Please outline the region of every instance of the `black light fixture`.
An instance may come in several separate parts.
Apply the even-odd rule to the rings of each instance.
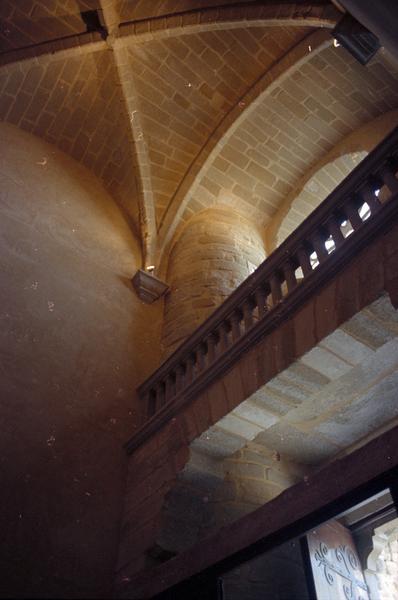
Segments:
[[[378,37],[376,36],[353,17],[347,13],[339,22],[333,30],[332,35],[340,45],[347,49],[362,65],[366,65],[369,61],[376,53],[381,46]]]

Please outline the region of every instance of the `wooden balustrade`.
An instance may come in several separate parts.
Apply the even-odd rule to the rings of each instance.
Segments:
[[[291,300],[297,302],[314,290],[315,282],[322,282],[322,277],[316,275],[325,272],[336,256],[340,256],[341,264],[357,251],[360,238],[363,247],[369,234],[360,235],[364,228],[369,233],[378,227],[389,199],[398,193],[398,128],[396,128],[329,196],[256,270],[227,299],[138,389],[139,396],[146,405],[147,418],[152,421],[159,415],[159,424],[172,414],[165,409],[179,398],[189,399],[212,380],[220,369],[224,369],[243,352],[245,338],[250,338],[251,342],[266,331],[266,325],[279,305]],[[377,191],[384,186],[388,193],[383,195],[383,204],[378,200]],[[126,445],[129,451],[139,443],[133,439]],[[365,203],[368,208],[367,215],[361,216],[361,209]],[[298,278],[297,269],[301,272]]]

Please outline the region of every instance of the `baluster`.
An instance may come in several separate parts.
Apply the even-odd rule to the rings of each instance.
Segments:
[[[312,268],[310,260],[308,251],[304,248],[303,247],[298,250],[297,254],[299,261],[300,266],[303,272],[304,278],[311,274],[312,272]]]
[[[207,339],[207,347],[208,365],[209,365],[214,362],[215,358],[215,357],[216,335],[214,333],[210,333]]]
[[[146,395],[147,417],[148,415],[148,419],[156,413],[156,391],[151,389]]]
[[[332,236],[336,249],[341,246],[345,239],[342,233],[339,222],[337,217],[333,216],[330,220],[328,224],[328,229],[329,231]]]
[[[183,389],[184,385],[184,368],[182,364],[179,364],[176,368],[176,383],[175,385],[176,389],[176,393],[177,393]]]
[[[267,311],[267,308],[265,303],[266,299],[266,293],[264,289],[260,288],[258,288],[255,292],[255,297],[258,310],[258,314],[259,318],[260,319],[264,317]]]
[[[205,349],[203,344],[200,344],[197,349],[196,352],[196,358],[197,372],[200,373],[205,367]]]
[[[156,405],[158,410],[160,409],[159,408],[163,406],[165,402],[165,386],[164,382],[159,382],[156,387]]]
[[[346,213],[349,220],[354,231],[358,229],[363,223],[358,211],[357,207],[354,205],[352,201],[349,201],[344,207],[344,212]]]
[[[252,301],[249,299],[244,302],[242,307],[244,324],[245,331],[248,331],[253,325],[253,305]]]
[[[240,324],[241,322],[242,316],[239,310],[235,310],[231,315],[230,320],[231,323],[232,339],[233,342],[237,341],[241,336],[241,328]]]
[[[185,373],[186,381],[186,385],[188,385],[193,381],[194,375],[194,367],[195,359],[193,355],[192,354],[188,356],[186,363],[186,375]]]
[[[219,326],[218,330],[219,336],[220,351],[221,353],[227,350],[228,346],[228,326],[226,322],[224,322]]]
[[[166,403],[168,402],[174,397],[175,393],[175,380],[172,373],[166,376],[165,395],[165,399]]]
[[[363,201],[369,205],[370,209],[372,215],[380,209],[381,204],[374,192],[374,189],[369,185],[361,189],[360,195]]]
[[[273,306],[277,305],[281,300],[282,298],[281,284],[279,276],[275,275],[272,275],[270,279],[270,283],[272,298]]]
[[[297,285],[297,280],[295,274],[295,270],[292,265],[289,260],[289,262],[284,265],[283,269],[287,285],[288,291],[289,294]]]
[[[318,260],[320,264],[324,262],[328,256],[328,253],[325,246],[325,240],[322,234],[321,234],[317,232],[311,238]]]
[[[398,181],[396,177],[395,176],[394,170],[390,167],[385,167],[381,173],[381,176],[384,183],[388,188],[390,190],[391,194],[394,194],[398,192]]]

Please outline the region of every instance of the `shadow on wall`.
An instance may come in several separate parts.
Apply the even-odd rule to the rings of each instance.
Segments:
[[[2,534],[0,595],[18,597],[108,597],[111,589],[124,480],[124,456],[122,444],[140,419],[134,402],[134,389],[156,365],[161,306],[144,306],[125,282],[140,265],[139,245],[113,200],[92,174],[52,146],[10,125],[1,127],[0,184],[0,224],[1,264],[0,306],[1,330],[0,355],[1,443],[0,476],[2,484],[1,525]]]

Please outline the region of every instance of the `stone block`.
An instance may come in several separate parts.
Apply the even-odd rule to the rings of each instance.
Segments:
[[[338,329],[323,340],[320,346],[330,351],[345,361],[353,365],[356,365],[369,358],[373,355],[373,351],[366,345],[360,342],[345,331],[340,329]]]
[[[353,367],[345,361],[318,345],[300,359],[302,363],[316,370],[331,380],[336,379],[350,370]]]
[[[242,447],[245,443],[244,439],[235,435],[230,434],[216,427],[212,427],[203,434],[191,444],[191,448],[200,452],[214,457],[215,458],[224,458],[230,456]]]
[[[366,313],[369,313],[373,316],[378,320],[382,322],[384,327],[385,327],[397,334],[398,332],[398,311],[393,307],[388,295],[384,294],[370,305],[366,307]]]
[[[266,385],[261,388],[254,394],[251,396],[250,400],[261,406],[265,406],[265,409],[279,417],[285,415],[292,407],[291,403],[287,403],[285,399],[277,393],[272,392],[268,385]]]
[[[297,477],[290,473],[279,470],[275,468],[266,469],[266,479],[271,482],[279,486],[283,490],[293,485],[298,481]]]
[[[252,504],[259,505],[269,501],[270,500],[280,493],[280,488],[269,482],[263,482],[256,480],[240,480],[238,491],[240,499],[244,502],[248,502]]]
[[[200,471],[204,473],[207,473],[217,478],[222,479],[224,473],[221,460],[210,455],[200,452],[195,448],[191,446],[190,453],[190,457],[189,461],[186,466],[182,475],[185,477],[185,473],[189,470],[194,471]]]
[[[247,463],[251,462],[256,464],[260,464],[269,467],[273,467],[275,462],[272,458],[272,451],[266,454],[261,452],[256,452],[252,450],[246,449],[248,448],[243,448],[241,452],[242,452],[242,460]]]
[[[232,412],[222,419],[217,423],[217,427],[231,434],[242,437],[245,440],[252,440],[262,431],[262,427],[250,422],[236,416]]]
[[[330,381],[329,379],[314,369],[297,360],[287,369],[279,375],[280,380],[290,382],[302,388],[311,394],[317,391]]]
[[[265,470],[264,466],[256,464],[250,463],[240,462],[236,462],[232,460],[228,460],[224,462],[225,466],[225,472],[227,476],[242,478],[259,479],[265,479]]]
[[[305,423],[310,424],[320,417],[324,413],[329,412],[338,406],[351,403],[359,396],[363,396],[367,389],[376,381],[398,367],[398,340],[394,339],[378,350],[366,361],[355,367],[340,378],[333,381],[317,392],[305,403],[290,412],[285,418],[289,423]]]
[[[275,415],[266,410],[265,408],[260,405],[255,403],[248,400],[242,403],[234,409],[232,413],[239,417],[241,417],[257,425],[263,429],[266,429],[276,423],[278,419]]]
[[[379,348],[394,338],[394,333],[389,330],[385,325],[373,317],[372,314],[365,311],[361,311],[344,324],[341,329],[364,344],[373,349]]]
[[[271,391],[284,399],[287,403],[291,403],[292,405],[296,405],[300,404],[308,398],[308,392],[290,381],[285,379],[281,374],[271,380],[266,386],[269,391]]]
[[[262,444],[268,448],[279,452],[282,458],[287,459],[300,464],[316,465],[321,463],[335,454],[340,450],[340,447],[324,438],[312,433],[304,433],[286,423],[279,423],[260,435],[256,439],[256,443]]]
[[[371,432],[398,417],[397,391],[398,387],[398,370],[378,382],[365,395],[361,395],[354,401],[341,409],[335,414],[318,425],[315,429],[334,443],[346,447],[351,445]]]

